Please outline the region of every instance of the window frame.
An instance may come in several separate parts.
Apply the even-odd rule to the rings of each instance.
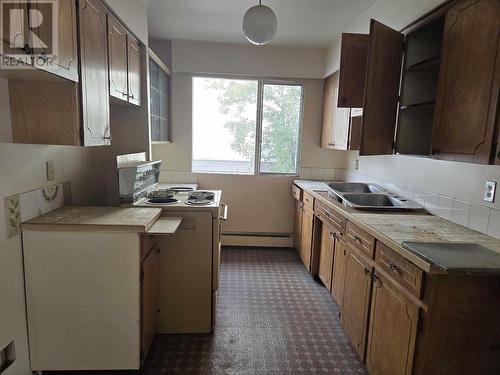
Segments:
[[[168,122],[166,132],[167,130],[167,140],[156,141],[151,139],[152,138],[151,123],[151,110],[152,109],[148,108],[149,120],[149,128],[151,143],[152,145],[159,144],[169,144],[173,142],[172,133],[172,80],[173,76],[171,71],[163,61],[158,57],[154,51],[149,48],[148,51],[148,95],[150,96],[150,84],[149,60],[151,60],[169,77],[166,95],[168,96],[167,100],[168,104],[168,109],[167,120]],[[148,104],[151,105],[151,103]]]
[[[217,79],[240,80],[257,81],[257,89],[256,132],[254,156],[254,171],[250,174],[235,173],[215,172],[206,172],[208,171],[199,172],[193,171],[192,156],[192,148],[191,151],[191,172],[198,174],[216,174],[229,175],[252,176],[272,176],[281,177],[286,176],[295,177],[299,176],[301,155],[301,146],[302,138],[305,90],[304,83],[296,80],[281,79],[234,75],[206,74],[192,74],[191,78],[192,82],[191,87],[193,90],[193,78],[210,78]],[[284,173],[262,172],[260,167],[261,161],[262,139],[263,105],[264,91],[264,85],[275,85],[300,86],[301,90],[299,116],[299,126],[297,144],[297,150],[296,171],[293,173]],[[193,141],[194,137],[192,135],[191,148],[193,147]],[[193,133],[193,121],[192,120],[191,129]],[[191,95],[194,97],[194,90]]]

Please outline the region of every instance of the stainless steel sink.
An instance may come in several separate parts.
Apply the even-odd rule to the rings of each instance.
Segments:
[[[327,185],[330,189],[342,193],[380,193],[386,191],[381,187],[374,184],[355,182],[334,182]]]
[[[392,210],[390,209],[405,210],[415,210],[422,209],[422,207],[412,201],[405,198],[386,193],[387,194],[375,193],[370,194],[362,193],[348,193],[341,196],[347,206],[360,209],[385,209]]]
[[[403,202],[402,202],[397,199],[386,194],[352,194],[344,194],[343,198],[347,201],[353,206],[374,207],[387,207],[404,206]]]
[[[354,182],[334,182],[325,184],[329,191],[329,195],[347,206],[358,209],[373,210],[420,210],[424,208],[408,199],[393,193],[375,184]]]

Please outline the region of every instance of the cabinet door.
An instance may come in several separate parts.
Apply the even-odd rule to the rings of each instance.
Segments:
[[[322,229],[319,262],[319,270],[318,275],[320,279],[328,290],[331,290],[332,273],[334,250],[335,238],[335,234],[327,225],[323,224]]]
[[[350,124],[350,129],[349,150],[359,150],[360,148],[361,129],[362,127],[362,116],[354,116],[356,117],[351,117]]]
[[[108,68],[106,11],[102,4],[97,0],[81,0],[80,5],[80,30],[81,76],[82,106],[84,137],[84,146],[101,145],[110,145],[110,136]]]
[[[304,209],[302,215],[301,236],[300,255],[301,259],[305,266],[308,271],[310,271],[312,246],[313,228],[314,217],[312,212],[308,209]]]
[[[128,47],[127,45],[128,61],[128,92],[129,94],[128,98],[130,103],[141,106],[141,52],[139,43],[135,39],[129,35],[127,35],[127,39]]]
[[[158,306],[158,302],[159,266],[159,259],[160,249],[156,246],[146,257],[142,262],[141,277],[141,356],[143,361],[148,351],[153,340],[156,329]]]
[[[339,307],[339,311],[341,311],[343,301],[344,289],[344,281],[346,260],[346,256],[347,246],[344,240],[338,239],[340,240],[335,241],[334,258],[332,278],[332,283],[331,294],[333,298],[337,303]]]
[[[30,43],[29,37],[28,22],[25,22],[28,16],[28,2],[22,2],[8,4],[3,0],[2,9],[3,12],[8,12],[10,25],[8,32],[1,32],[2,53],[1,56],[18,56],[22,58],[22,60],[28,63],[29,59],[28,59]],[[15,10],[14,12],[10,12],[11,9]]]
[[[345,267],[345,272],[344,295],[342,307],[342,323],[345,330],[360,358],[364,360],[368,322],[368,318],[371,289],[371,266],[355,251],[350,248],[347,251],[347,255]]]
[[[127,34],[121,24],[108,14],[108,37],[109,59],[109,92],[110,96],[126,101],[128,100],[128,87],[127,64]]]
[[[324,98],[323,107],[323,117],[322,130],[321,147],[333,149],[346,150],[348,149],[349,126],[349,116],[350,110],[347,108],[339,108],[337,104],[339,76],[340,73],[336,72],[325,80]]]
[[[301,242],[300,240],[301,236],[302,214],[303,210],[302,206],[302,202],[298,201],[295,201],[295,206],[294,227],[294,247],[296,251],[300,253],[300,246]]]
[[[77,27],[76,4],[75,0],[57,0],[58,10],[58,21],[57,49],[54,51],[57,57],[50,66],[41,64],[37,64],[37,68],[41,69],[70,80],[77,82],[79,81],[78,72],[78,57],[77,34]],[[50,40],[52,37],[52,23],[40,21],[32,21],[36,24],[40,24],[36,33],[41,40]],[[36,9],[39,4],[45,4],[47,1],[31,0],[29,7]],[[31,15],[36,16],[41,13],[35,12]]]
[[[412,370],[418,319],[418,307],[414,304],[393,284],[387,279],[376,273],[372,289],[372,298],[366,363],[371,374],[396,375],[410,375]]]
[[[446,15],[441,65],[438,86],[432,146],[432,152],[435,157],[441,159],[469,161],[480,163],[489,163],[496,121],[500,77],[499,26],[500,2],[496,0],[464,0],[456,4]]]
[[[371,155],[392,154],[394,141],[402,59],[404,38],[402,34],[372,19],[370,29],[369,49],[363,110],[363,124],[361,132],[360,155]]]
[[[366,71],[368,52],[368,48],[370,36],[365,34],[357,34],[343,33],[341,41],[340,76],[339,81],[338,107],[363,107]]]

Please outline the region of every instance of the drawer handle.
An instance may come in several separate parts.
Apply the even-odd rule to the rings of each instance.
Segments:
[[[393,271],[399,273],[399,269],[396,264],[392,263],[390,263],[389,268]]]
[[[330,232],[330,236],[332,239],[336,239],[337,238],[337,234],[334,232]]]
[[[355,235],[354,238],[353,236],[355,242],[359,244],[361,243],[361,241],[360,237],[359,237]]]
[[[369,269],[365,267],[364,269],[364,273],[366,274],[370,274],[370,270]]]
[[[330,218],[330,213],[327,211],[325,211],[325,216],[328,218]]]

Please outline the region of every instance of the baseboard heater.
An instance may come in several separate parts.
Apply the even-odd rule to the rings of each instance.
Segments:
[[[244,232],[222,232],[222,246],[246,246],[269,247],[293,247],[293,234],[287,233],[274,233]]]

